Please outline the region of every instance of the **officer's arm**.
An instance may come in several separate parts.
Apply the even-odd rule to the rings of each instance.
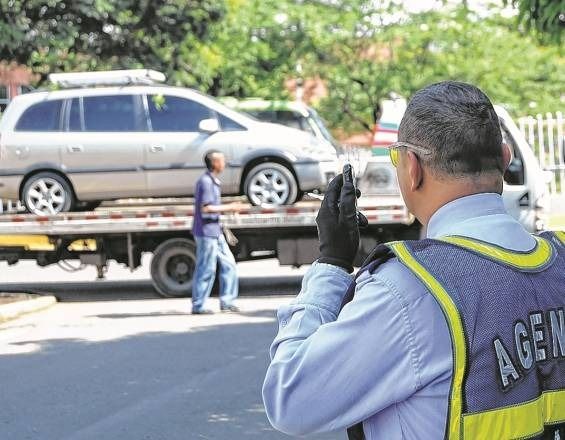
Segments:
[[[268,417],[274,427],[286,433],[296,435],[344,429],[365,419],[394,403],[405,399],[420,387],[416,363],[418,356],[414,347],[405,307],[390,286],[368,275],[359,281],[354,300],[345,307],[337,317],[341,301],[350,279],[342,269],[323,264],[315,264],[304,278],[302,291],[292,305],[279,309],[279,332],[271,347],[271,363],[267,372],[263,388],[263,397]]]

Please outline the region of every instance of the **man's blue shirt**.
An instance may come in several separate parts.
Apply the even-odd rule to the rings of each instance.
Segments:
[[[263,397],[268,416],[272,424],[283,432],[296,435],[345,429],[363,420],[366,439],[442,439],[445,427],[452,368],[452,353],[450,335],[443,313],[434,298],[405,266],[393,259],[380,266],[373,274],[365,273],[359,277],[354,299],[338,313],[352,276],[341,269],[327,264],[314,263],[305,276],[300,294],[287,306],[281,307],[278,312],[279,331],[270,349],[271,361],[263,387]],[[506,212],[500,194],[486,193],[461,198],[444,205],[430,219],[427,232],[429,238],[451,235],[460,235],[483,240],[512,250],[529,251],[536,245],[532,236]]]
[[[200,177],[196,183],[195,198],[195,209],[193,227],[192,229],[193,235],[200,237],[219,237],[221,234],[221,227],[219,221],[219,214],[213,213],[203,213],[201,209],[205,206],[221,204],[221,194],[220,181],[209,172],[207,172]]]

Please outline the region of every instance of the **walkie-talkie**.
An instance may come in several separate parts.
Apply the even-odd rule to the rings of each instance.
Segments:
[[[350,163],[346,163],[343,168],[343,183],[349,183],[353,184],[355,193],[357,196],[357,191],[355,179],[355,173],[353,167]],[[357,197],[355,197],[355,205],[357,220],[360,228],[364,228],[368,226],[368,222],[366,217],[357,210]]]
[[[343,167],[343,182],[344,184],[348,182],[352,183],[355,187],[355,175],[353,167],[350,163],[346,163]]]

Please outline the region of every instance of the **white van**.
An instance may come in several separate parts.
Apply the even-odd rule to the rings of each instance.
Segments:
[[[546,228],[550,207],[550,196],[546,185],[547,181],[546,174],[541,168],[530,146],[508,113],[504,108],[494,105],[495,111],[499,117],[504,141],[513,149],[513,159],[504,177],[504,185],[503,198],[507,211],[521,222],[529,232],[537,232]],[[400,192],[396,178],[396,172],[389,159],[388,152],[384,147],[396,141],[398,132],[398,126],[406,108],[406,100],[390,100],[383,103],[383,115],[374,130],[372,156],[367,160],[367,164],[360,177],[359,187],[364,194],[399,194]]]

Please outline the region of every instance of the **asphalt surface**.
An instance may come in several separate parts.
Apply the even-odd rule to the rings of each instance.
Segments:
[[[0,326],[0,388],[2,392],[2,409],[0,413],[0,440],[96,440],[279,439],[291,438],[274,430],[268,422],[262,405],[260,389],[268,361],[268,347],[276,332],[275,309],[291,299],[286,296],[258,296],[266,292],[297,293],[303,270],[281,269],[273,261],[241,264],[242,283],[241,314],[218,314],[211,316],[191,316],[187,299],[158,299],[142,272],[123,280],[118,269],[111,268],[108,281],[92,282],[91,273],[68,275],[53,269],[39,269],[20,265],[10,268],[0,264],[0,286],[41,287],[65,292],[61,297],[62,302],[45,311],[23,317]],[[345,433],[332,433],[308,438],[329,440],[346,439]],[[217,309],[217,299],[212,299],[210,305]]]
[[[54,294],[61,301],[87,301],[121,299],[149,299],[159,297],[150,280],[150,267],[151,255],[147,254],[143,257],[141,267],[132,272],[128,268],[111,261],[104,280],[98,280],[94,266],[87,266],[82,270],[68,272],[56,265],[41,268],[33,261],[22,261],[13,266],[9,266],[4,262],[0,262],[0,291],[28,291],[32,293]],[[299,288],[302,276],[307,269],[306,265],[298,269],[279,266],[275,259],[238,263],[238,274],[240,281],[240,295],[245,296],[280,294],[296,294]],[[69,262],[73,266],[78,267],[77,262]]]

